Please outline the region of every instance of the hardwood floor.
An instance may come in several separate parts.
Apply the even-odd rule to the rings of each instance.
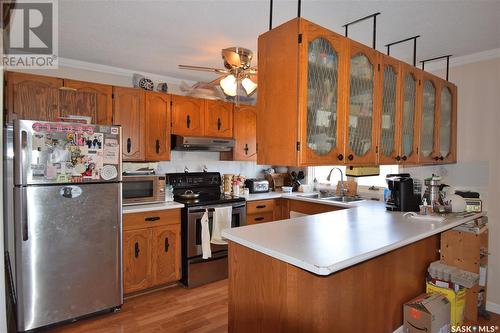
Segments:
[[[159,333],[169,333],[173,332],[186,333],[190,332],[197,333],[217,333],[228,332],[228,280],[224,280],[193,289],[186,289],[179,286],[175,286],[141,296],[137,296],[126,300],[120,312],[112,314],[106,314],[84,320],[52,329],[48,333]],[[491,313],[491,320],[487,321],[481,318],[478,325],[500,325],[500,315]]]
[[[120,312],[102,315],[59,327],[49,331],[51,333],[142,333],[196,332],[211,333],[227,332],[228,314],[228,287],[227,279],[193,289],[186,289],[179,286],[175,286],[141,296],[137,296],[126,300]]]

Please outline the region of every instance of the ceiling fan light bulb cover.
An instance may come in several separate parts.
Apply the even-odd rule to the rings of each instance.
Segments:
[[[237,93],[237,84],[236,77],[233,75],[229,75],[220,81],[220,85],[223,91],[226,95],[234,97]]]
[[[256,89],[257,88],[257,84],[253,82],[250,78],[247,77],[242,80],[242,85],[247,95],[251,95]]]

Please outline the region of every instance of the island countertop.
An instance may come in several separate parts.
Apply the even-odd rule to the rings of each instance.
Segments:
[[[229,240],[316,274],[321,275],[329,275],[335,272],[447,230],[480,217],[485,213],[470,214],[466,216],[454,214],[448,215],[444,222],[413,221],[403,216],[403,212],[388,212],[383,202],[364,201],[343,210],[236,228],[223,230],[222,236]]]

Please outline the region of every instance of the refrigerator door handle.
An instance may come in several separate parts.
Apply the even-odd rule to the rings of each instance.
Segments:
[[[25,168],[26,162],[26,155],[28,152],[26,151],[28,138],[28,134],[26,130],[21,130],[21,141],[20,158],[21,162],[19,168],[20,166],[20,177],[22,185],[26,185],[26,176],[24,168]]]
[[[23,241],[28,241],[29,235],[28,219],[27,208],[27,191],[26,187],[21,187],[21,200],[20,204],[21,208],[21,217],[22,237]]]

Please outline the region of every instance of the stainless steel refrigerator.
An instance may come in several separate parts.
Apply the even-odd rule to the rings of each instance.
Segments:
[[[5,210],[7,222],[7,250],[12,273],[16,306],[18,331],[26,331],[102,311],[115,309],[122,305],[121,214],[121,127],[111,126],[19,120],[6,130],[5,169]]]

